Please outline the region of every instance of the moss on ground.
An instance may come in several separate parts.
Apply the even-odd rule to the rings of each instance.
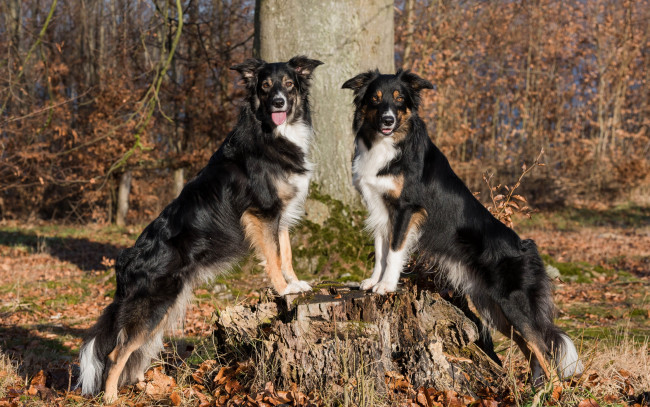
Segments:
[[[321,193],[316,185],[312,183],[310,198],[326,205],[329,210],[329,217],[322,226],[308,220],[304,220],[295,228],[294,233],[297,241],[293,248],[294,260],[294,266],[299,277],[311,279],[317,276],[321,278],[331,278],[340,281],[359,281],[366,277],[367,270],[372,269],[372,256],[374,249],[370,235],[364,229],[365,211],[355,209],[346,205],[326,194]]]

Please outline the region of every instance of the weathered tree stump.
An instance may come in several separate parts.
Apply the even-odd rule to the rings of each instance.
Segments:
[[[362,292],[355,287],[333,286],[323,287],[311,294],[261,303],[255,306],[238,306],[227,308],[218,314],[216,333],[221,343],[241,349],[243,343],[258,354],[258,363],[270,371],[270,378],[279,387],[296,381],[305,391],[342,391],[345,385],[373,381],[376,390],[385,389],[387,379],[402,376],[415,388],[422,386],[472,395],[495,383],[502,369],[478,347],[479,331],[475,324],[460,310],[442,298],[439,294],[410,288],[385,296]]]

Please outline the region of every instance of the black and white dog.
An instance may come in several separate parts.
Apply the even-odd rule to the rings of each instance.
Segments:
[[[247,90],[247,99],[241,110],[237,125],[205,167],[140,235],[133,247],[123,250],[116,264],[117,289],[113,300],[92,328],[81,350],[80,359],[81,372],[79,381],[83,394],[95,394],[103,389],[106,402],[115,401],[119,386],[141,379],[150,361],[162,347],[163,332],[183,317],[186,305],[194,287],[225,271],[253,247],[260,258],[275,290],[282,295],[310,290],[310,284],[299,280],[293,270],[288,229],[301,217],[313,166],[307,158],[313,131],[308,97],[311,74],[322,62],[298,55],[286,63],[268,63],[253,58],[231,68],[241,73]]]
[[[490,214],[452,170],[446,158],[430,140],[424,122],[417,116],[421,90],[434,88],[431,83],[408,71],[400,71],[393,75],[383,75],[376,71],[365,72],[345,82],[343,88],[353,90],[356,110],[354,115],[355,153],[352,164],[353,182],[362,195],[368,210],[367,228],[374,233],[376,263],[371,277],[361,283],[361,288],[381,294],[395,292],[402,269],[414,249],[425,259],[435,262],[447,280],[455,289],[468,295],[487,324],[514,339],[530,362],[535,382],[544,374],[551,379],[551,367],[548,361],[553,361],[561,378],[580,373],[583,369],[573,342],[553,321],[555,313],[550,281],[533,240],[521,240],[517,234]]]

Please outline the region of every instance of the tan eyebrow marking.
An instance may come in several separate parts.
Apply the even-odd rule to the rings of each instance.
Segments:
[[[378,90],[376,93],[377,97],[380,99],[381,99],[383,95],[381,90]]]
[[[393,97],[396,98],[400,95],[400,94],[399,90],[395,90],[393,93]]]

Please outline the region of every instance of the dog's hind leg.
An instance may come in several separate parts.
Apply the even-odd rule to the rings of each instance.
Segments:
[[[461,310],[465,315],[470,320],[476,325],[479,332],[479,337],[477,344],[481,350],[493,360],[498,366],[502,366],[502,363],[495,352],[494,345],[490,329],[470,308],[469,303],[466,296],[456,293],[453,295],[445,295],[442,297]]]
[[[484,294],[475,294],[470,297],[478,312],[484,320],[487,325],[497,330],[505,336],[512,339],[519,348],[530,365],[531,369],[531,379],[534,384],[539,384],[544,373],[541,365],[535,352],[529,347],[528,343],[524,338],[513,326],[504,313],[500,305]]]
[[[108,366],[104,388],[104,401],[109,404],[113,402],[117,399],[117,393],[120,376],[131,354],[140,348],[147,341],[147,335],[144,331],[132,337],[128,337],[124,339],[120,338],[119,343],[108,356]],[[120,336],[124,336],[123,331]]]
[[[530,357],[533,374],[533,383],[537,384],[542,380],[536,371],[534,363],[535,359],[546,377],[554,382],[558,380],[557,375],[552,374],[553,370],[550,363],[550,349],[544,341],[544,333],[540,327],[534,325],[535,321],[526,295],[522,292],[511,293],[509,298],[502,298],[500,305],[506,319],[512,326],[514,330],[522,339],[523,343],[519,340],[518,344],[524,353],[528,353],[523,349],[527,347],[534,357]]]

